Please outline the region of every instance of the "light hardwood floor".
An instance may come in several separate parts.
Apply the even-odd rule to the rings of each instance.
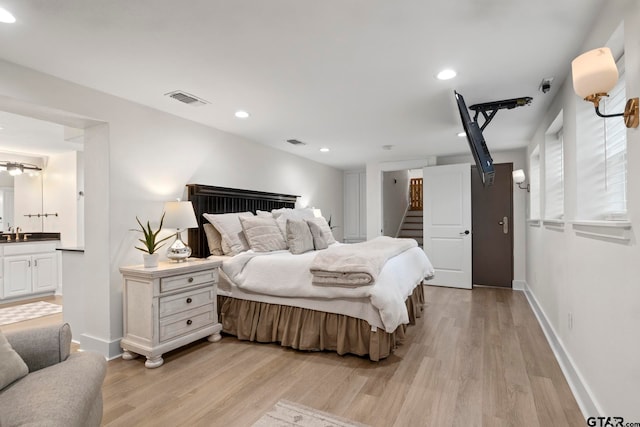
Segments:
[[[289,400],[374,426],[584,426],[585,422],[549,346],[523,294],[501,289],[477,288],[472,291],[427,287],[425,316],[408,331],[408,339],[391,357],[377,364],[356,356],[342,357],[332,353],[304,353],[282,348],[277,345],[240,342],[232,337],[225,337],[220,343],[212,344],[203,341],[168,354],[162,367],[155,370],[145,370],[142,359],[131,361],[117,360],[110,362],[104,389],[104,424],[110,426],[155,425],[249,426],[280,399]]]
[[[226,335],[221,342],[212,344],[204,340],[166,354],[164,366],[154,370],[144,369],[144,358],[127,361],[119,359],[110,362],[103,389],[104,401],[103,426],[249,426],[282,398],[374,426],[584,426],[585,422],[548,344],[522,292],[490,288],[476,288],[472,291],[445,288],[425,287],[426,312],[416,325],[409,328],[407,340],[388,358],[378,364],[353,355],[342,357],[332,353],[306,353],[283,348],[277,345],[241,342]]]

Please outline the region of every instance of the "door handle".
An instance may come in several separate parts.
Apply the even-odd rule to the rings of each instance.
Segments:
[[[465,232],[460,232],[459,235],[461,235],[461,236],[470,234],[470,231],[468,230],[463,231]]]
[[[508,234],[509,232],[509,220],[507,216],[504,216],[502,220],[500,222],[499,220],[499,225],[502,225],[504,234]]]

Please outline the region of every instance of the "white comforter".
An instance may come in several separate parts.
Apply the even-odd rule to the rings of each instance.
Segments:
[[[316,286],[312,284],[312,276],[309,267],[317,253],[313,251],[295,256],[288,251],[278,251],[267,253],[257,253],[250,251],[237,255],[224,261],[222,267],[226,275],[241,289],[248,292],[285,297],[318,298],[332,299],[337,298],[369,298],[372,305],[378,309],[386,332],[392,333],[400,324],[406,324],[409,320],[405,302],[415,287],[423,278],[433,276],[434,269],[422,249],[414,247],[388,260],[374,284],[352,288],[325,286]]]

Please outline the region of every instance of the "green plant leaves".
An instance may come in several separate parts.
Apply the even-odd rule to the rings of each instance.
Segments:
[[[158,229],[155,231],[151,228],[149,220],[146,224],[146,228],[136,215],[136,220],[140,227],[139,231],[143,233],[144,239],[138,239],[144,246],[144,248],[137,246],[135,248],[144,252],[151,254],[155,253],[159,248],[163,246],[162,243],[172,237],[174,235],[170,235],[160,240],[156,240],[162,228],[165,214],[163,212]]]

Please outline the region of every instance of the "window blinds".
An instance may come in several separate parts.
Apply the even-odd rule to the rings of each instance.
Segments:
[[[547,135],[545,139],[545,219],[562,219],[564,215],[564,185],[563,140],[562,129],[556,133]]]

